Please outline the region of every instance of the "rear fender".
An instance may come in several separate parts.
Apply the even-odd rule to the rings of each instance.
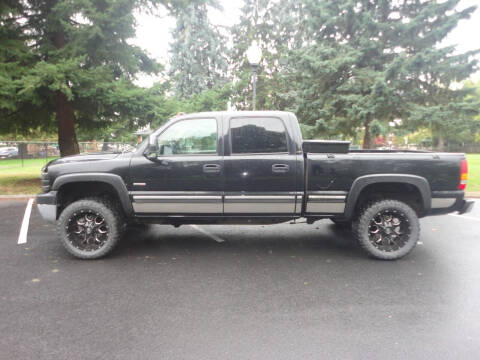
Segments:
[[[345,216],[347,219],[351,219],[354,213],[358,199],[363,190],[369,185],[373,184],[390,183],[401,183],[413,185],[417,188],[422,197],[423,209],[423,213],[428,213],[431,206],[431,190],[428,181],[423,177],[406,174],[377,174],[373,175],[367,175],[359,177],[354,181],[346,199]]]

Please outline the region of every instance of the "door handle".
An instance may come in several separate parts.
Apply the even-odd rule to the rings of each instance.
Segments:
[[[289,170],[289,165],[285,164],[273,164],[272,167],[272,172],[275,173],[287,173]]]
[[[203,165],[203,172],[206,173],[220,173],[221,167],[220,165],[216,164],[207,164]]]

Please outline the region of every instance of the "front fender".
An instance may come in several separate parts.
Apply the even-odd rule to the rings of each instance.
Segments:
[[[57,191],[64,185],[69,183],[82,182],[102,182],[110,185],[113,187],[117,194],[123,209],[126,215],[130,215],[133,214],[133,208],[131,202],[129,198],[129,194],[125,184],[123,180],[120,176],[114,174],[100,173],[81,173],[79,174],[68,174],[62,175],[56,178],[52,186],[52,190]]]

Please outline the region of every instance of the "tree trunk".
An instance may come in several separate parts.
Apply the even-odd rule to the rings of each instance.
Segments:
[[[109,143],[108,145],[109,140],[109,136],[107,135],[105,135],[103,140],[102,151],[106,151],[105,152],[109,150]]]
[[[371,118],[369,115],[366,120],[364,125],[365,129],[364,137],[363,142],[363,149],[370,149],[373,147],[372,140],[370,132],[370,128]]]
[[[438,132],[438,143],[437,147],[439,151],[444,151],[445,149],[445,143],[443,134],[440,132]]]
[[[75,120],[73,107],[72,103],[68,101],[67,96],[60,91],[57,91],[56,95],[57,99],[56,111],[58,123],[58,142],[61,156],[75,155],[79,153],[79,148],[75,132]]]
[[[58,90],[56,92],[56,113],[58,124],[58,142],[61,156],[75,155],[79,153],[79,147],[76,136],[75,129],[75,121],[74,108],[72,102],[68,100],[65,94]],[[66,40],[64,32],[61,30],[57,30],[51,34],[52,39],[54,44],[57,49],[61,49],[65,46]],[[50,7],[54,8],[54,3],[52,3]],[[58,22],[57,26],[60,27]]]

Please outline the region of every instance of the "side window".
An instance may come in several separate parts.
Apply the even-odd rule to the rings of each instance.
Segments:
[[[286,131],[283,122],[277,118],[232,118],[230,121],[230,130],[232,149],[232,154],[253,153],[268,153],[287,152],[287,142]]]
[[[191,154],[216,154],[217,150],[217,123],[215,119],[190,119],[186,120],[182,120],[172,125],[157,137],[159,154],[164,155]]]

